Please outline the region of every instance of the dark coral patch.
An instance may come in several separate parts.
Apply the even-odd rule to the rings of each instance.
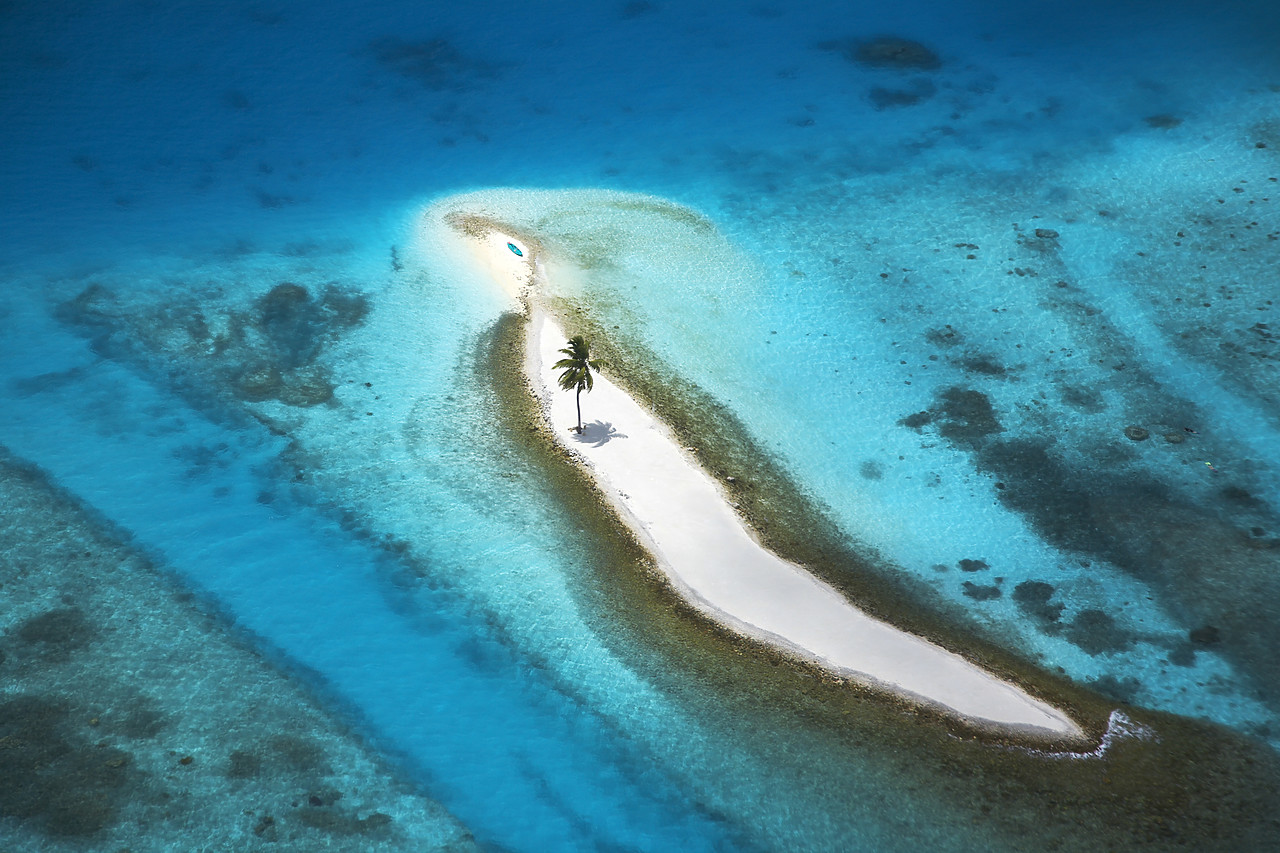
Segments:
[[[1002,427],[987,395],[975,390],[961,387],[949,387],[940,392],[935,406],[931,409],[906,416],[899,421],[900,425],[919,430],[930,424],[937,423],[939,435],[953,444],[963,449],[974,450],[980,448],[992,434],[1002,431]]]
[[[225,775],[233,779],[245,779],[257,777],[268,771],[275,773],[331,773],[325,751],[319,744],[309,738],[288,734],[278,734],[256,744],[251,748],[236,749],[230,753]]]
[[[1086,609],[1077,614],[1075,618],[1066,628],[1064,633],[1068,640],[1092,656],[1107,652],[1123,651],[1132,645],[1132,639],[1124,630],[1120,628],[1109,614],[1097,609]]]
[[[34,695],[19,695],[0,704],[0,815],[30,822],[52,837],[89,837],[116,822],[119,805],[128,794],[136,775],[128,752],[97,744],[71,732],[69,708],[63,703]]]
[[[324,350],[341,336],[363,321],[371,307],[365,294],[331,283],[314,291],[293,282],[281,282],[246,307],[217,314],[202,303],[170,304],[147,314],[123,309],[113,293],[94,284],[58,308],[58,318],[95,335],[95,349],[112,357],[132,359],[147,347],[174,355],[174,349],[192,360],[182,365],[195,375],[203,374],[243,402],[277,400],[291,406],[308,407],[331,402],[336,388],[323,361]],[[173,359],[165,357],[156,366],[162,370],[175,370]],[[175,378],[182,386],[192,382],[191,374]]]
[[[1236,507],[1251,509],[1259,509],[1264,506],[1263,502],[1246,489],[1237,485],[1229,485],[1220,490],[1220,494],[1226,504]]]
[[[328,808],[310,808],[297,813],[297,818],[307,826],[338,836],[355,836],[385,833],[389,831],[392,819],[388,814],[375,812],[362,819],[353,814]]]
[[[18,629],[17,636],[24,644],[37,645],[60,652],[66,652],[85,647],[97,634],[79,607],[70,607],[52,610],[28,619]]]
[[[989,586],[976,584],[966,581],[963,585],[963,594],[978,601],[985,601],[995,599],[1002,597],[1002,592],[998,586],[991,585]]]
[[[1101,394],[1096,390],[1081,386],[1064,385],[1059,391],[1063,401],[1074,408],[1087,413],[1095,414],[1104,411],[1106,407]]]
[[[1218,628],[1211,626],[1204,626],[1189,631],[1189,638],[1192,643],[1201,646],[1207,646],[1217,644],[1221,639],[1221,633]]]
[[[928,342],[936,346],[947,348],[955,346],[963,342],[963,336],[950,325],[945,325],[944,327],[932,329],[925,333],[925,337]],[[977,246],[973,244],[956,244],[960,246],[970,246],[976,250]]]
[[[262,771],[263,763],[261,757],[253,752],[237,749],[230,753],[225,774],[229,779],[247,779],[257,777]]]
[[[478,81],[495,76],[497,69],[492,65],[469,58],[450,42],[442,38],[433,38],[416,41],[408,41],[394,36],[371,41],[368,49],[371,55],[387,69],[432,91],[464,91]]]
[[[1057,623],[1065,606],[1060,603],[1050,603],[1050,599],[1055,591],[1055,587],[1049,583],[1033,580],[1019,583],[1015,588],[1012,597],[1019,608],[1026,615],[1043,623]]]
[[[287,769],[295,771],[328,771],[324,750],[314,740],[292,735],[276,735],[269,740],[269,747],[278,763]]]
[[[1203,505],[1190,500],[1142,470],[1129,467],[1087,467],[1069,463],[1055,450],[1053,437],[991,441],[977,450],[976,466],[1005,484],[994,493],[1002,505],[1024,515],[1041,537],[1058,548],[1092,560],[1103,560],[1131,577],[1150,585],[1176,616],[1190,626],[1218,626],[1222,643],[1214,649],[1238,666],[1267,701],[1280,701],[1280,682],[1275,678],[1273,649],[1280,640],[1280,627],[1270,613],[1271,603],[1280,599],[1280,574],[1274,572],[1274,550],[1256,551],[1248,529],[1239,526],[1238,513],[1265,513],[1268,508],[1247,489],[1229,484]],[[1089,617],[1071,633],[1088,650],[1127,645],[1118,631],[1112,641],[1091,639]]]
[[[150,739],[156,737],[163,729],[167,722],[164,714],[154,708],[142,703],[138,703],[131,707],[120,722],[119,729],[120,733],[126,737],[133,739]]]
[[[634,0],[625,4],[620,11],[620,17],[625,20],[630,20],[656,13],[659,9],[656,5],[645,0]]]
[[[936,92],[936,86],[928,80],[918,80],[905,88],[872,87],[867,95],[877,110],[914,106],[932,97]]]
[[[847,60],[866,67],[901,70],[934,71],[942,66],[941,59],[935,52],[919,42],[895,36],[884,36],[865,40],[850,39],[839,42],[828,42],[821,45],[826,49],[839,51]]]
[[[989,436],[1002,430],[988,396],[976,390],[956,387],[944,389],[940,395],[939,408],[944,420],[939,430],[942,436],[954,444],[966,447],[977,447]]]
[[[248,402],[259,402],[277,397],[281,393],[282,381],[280,371],[268,364],[251,364],[234,381],[234,387],[238,397]]]
[[[956,362],[965,372],[994,377],[1005,377],[1008,373],[1008,369],[989,355],[981,354],[963,357]]]
[[[317,299],[301,285],[285,282],[274,287],[257,302],[257,324],[272,355],[272,362],[280,368],[293,369],[312,363],[326,343],[338,332],[351,328],[363,320],[368,310],[367,298],[359,294],[347,293],[330,284]]]
[[[918,430],[929,424],[933,421],[933,414],[927,411],[922,411],[906,416],[900,420],[898,424],[914,429]]]
[[[1090,685],[1104,695],[1121,702],[1132,704],[1138,692],[1141,688],[1141,683],[1138,679],[1131,676],[1118,678],[1112,674],[1108,673],[1090,681]]]
[[[1109,540],[1100,533],[1095,514],[1101,507],[1084,485],[1087,481],[1077,476],[1049,451],[1049,445],[1026,439],[992,443],[980,450],[979,466],[999,476],[1007,486],[998,493],[1002,504],[1029,517],[1043,536],[1061,548],[1093,552],[1110,558]],[[1130,494],[1129,499],[1139,498],[1139,494]]]

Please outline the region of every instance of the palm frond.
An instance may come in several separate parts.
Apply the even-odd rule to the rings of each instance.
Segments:
[[[568,339],[566,347],[558,351],[566,357],[559,360],[552,365],[552,369],[563,371],[558,378],[558,385],[565,390],[591,390],[594,384],[592,373],[600,368],[601,362],[590,358],[590,345],[582,335]]]

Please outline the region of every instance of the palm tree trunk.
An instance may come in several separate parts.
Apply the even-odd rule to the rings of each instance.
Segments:
[[[577,430],[578,434],[581,434],[583,430],[582,423],[580,397],[582,389],[580,385],[577,389],[576,398],[578,421]]]

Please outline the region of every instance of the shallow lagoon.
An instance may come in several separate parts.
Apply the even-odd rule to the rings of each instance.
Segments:
[[[5,736],[111,751],[134,794],[105,808],[71,763],[31,782],[68,805],[42,813],[6,792],[0,832],[13,849],[162,849],[190,836],[233,849],[284,842],[362,849],[475,844],[514,848],[1004,849],[1033,831],[1049,846],[1227,847],[1274,837],[1275,620],[1277,377],[1271,314],[1280,237],[1277,21],[1245,3],[1028,11],[991,4],[873,8],[635,4],[556,11],[497,3],[456,12],[384,3],[355,15],[336,5],[102,6],[63,16],[17,3],[3,14],[4,270],[0,441],[10,488],[4,585]],[[491,186],[600,187],[658,196],[693,212],[682,226],[656,208],[550,224],[585,269],[582,315],[669,417],[718,440],[708,464],[768,492],[754,511],[768,538],[822,543],[810,560],[860,600],[1104,716],[1121,707],[1160,735],[1101,761],[1066,764],[959,739],[907,710],[814,679],[691,620],[647,582],[642,560],[521,425],[518,396],[503,387],[503,299],[421,243],[415,217],[434,198]],[[230,673],[201,695],[170,674],[185,642],[223,644],[275,674],[279,708],[314,707],[305,735],[334,757],[321,762],[271,745],[271,715],[238,735],[209,697],[246,691]],[[181,607],[122,632],[111,622],[155,584],[168,584]],[[66,564],[67,543],[87,536],[103,543],[83,572]],[[168,722],[101,728],[144,707]],[[929,53],[871,41],[887,34],[920,43]]]

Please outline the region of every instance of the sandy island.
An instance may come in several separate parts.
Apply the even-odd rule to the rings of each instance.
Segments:
[[[709,619],[838,675],[935,708],[978,727],[1038,738],[1081,739],[1084,732],[1064,713],[939,646],[873,618],[852,605],[836,589],[764,548],[747,528],[719,487],[660,421],[604,375],[596,375],[593,392],[583,394],[584,432],[577,435],[574,394],[559,390],[552,366],[569,336],[539,303],[538,293],[546,281],[536,239],[455,211],[445,217],[455,236],[462,236],[476,269],[522,303],[529,318],[525,369],[556,439],[577,458],[631,530],[649,550],[676,590]]]

